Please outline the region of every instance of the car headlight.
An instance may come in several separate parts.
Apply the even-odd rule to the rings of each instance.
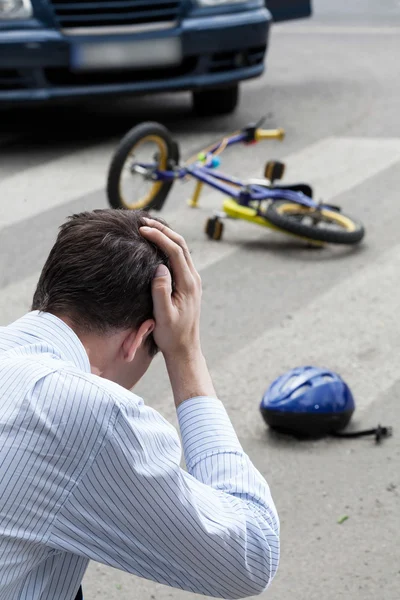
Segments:
[[[196,1],[199,6],[206,7],[216,7],[225,5],[238,4],[243,4],[252,0],[196,0]]]
[[[0,20],[25,19],[31,17],[33,13],[32,6],[30,0],[0,0]]]

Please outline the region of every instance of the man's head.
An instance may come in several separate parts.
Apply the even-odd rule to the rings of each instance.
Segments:
[[[32,310],[46,311],[66,320],[81,338],[108,338],[116,334],[122,335],[121,339],[125,339],[124,334],[139,332],[140,340],[136,339],[144,360],[144,352],[150,360],[157,351],[151,332],[154,326],[151,283],[158,265],[163,264],[169,266],[167,256],[158,248],[145,239],[139,232],[139,227],[145,225],[143,217],[148,216],[145,212],[105,209],[73,215],[61,227],[56,241],[43,268],[33,299]]]

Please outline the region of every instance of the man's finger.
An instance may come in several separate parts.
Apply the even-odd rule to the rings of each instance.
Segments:
[[[192,290],[194,283],[194,278],[186,259],[182,247],[177,244],[157,228],[149,227],[141,227],[140,230],[141,234],[147,239],[157,245],[169,258],[177,288],[182,292],[189,292]]]
[[[169,314],[172,308],[172,301],[171,297],[172,289],[172,283],[170,271],[165,265],[158,265],[155,275],[152,282],[152,294],[154,309],[154,314],[157,315],[157,319],[160,319],[160,316]]]
[[[188,263],[191,270],[193,274],[197,272],[190,253],[185,239],[181,235],[174,231],[164,224],[154,219],[148,218],[147,217],[143,220],[151,227],[153,227],[159,230],[165,235],[172,240],[177,244],[183,249],[185,258]]]

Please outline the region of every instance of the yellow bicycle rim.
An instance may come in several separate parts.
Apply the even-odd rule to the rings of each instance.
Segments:
[[[352,220],[344,215],[340,213],[326,209],[322,209],[318,211],[323,217],[332,222],[340,226],[348,232],[352,232],[356,230],[356,226]],[[313,209],[307,208],[294,203],[282,203],[276,209],[278,213],[283,215],[290,214],[312,214]]]
[[[326,245],[325,243],[318,240],[314,240],[301,235],[295,234],[278,227],[262,216],[258,215],[256,210],[250,207],[239,205],[235,199],[228,198],[223,201],[223,211],[232,218],[244,220],[270,229],[280,233],[283,233],[296,239],[300,239],[308,243],[318,247]]]
[[[133,202],[127,201],[121,188],[121,178],[119,184],[119,193],[121,201],[125,208],[133,210],[137,210],[142,209],[149,205],[161,188],[164,183],[160,181],[154,182],[146,195]],[[127,158],[131,157],[138,148],[140,146],[145,143],[153,142],[157,145],[160,155],[158,166],[159,170],[167,170],[168,150],[165,141],[160,137],[156,135],[149,135],[142,138],[131,150]]]

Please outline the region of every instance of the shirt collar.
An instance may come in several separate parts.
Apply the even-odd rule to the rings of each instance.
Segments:
[[[72,362],[75,366],[88,373],[92,371],[87,353],[82,343],[76,334],[64,321],[48,312],[31,311],[13,323],[9,327],[17,329],[40,341],[45,342],[62,358]]]

